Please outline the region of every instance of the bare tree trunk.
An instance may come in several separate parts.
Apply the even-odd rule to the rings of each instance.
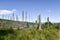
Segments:
[[[48,27],[47,27],[49,30],[49,16],[47,19]]]
[[[39,14],[38,19],[38,25],[37,29],[41,30],[41,16]]]

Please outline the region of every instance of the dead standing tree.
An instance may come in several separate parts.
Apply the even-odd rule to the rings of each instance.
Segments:
[[[22,21],[24,21],[24,11],[22,11]],[[22,27],[24,27],[24,23],[22,23]]]
[[[37,29],[41,30],[41,16],[39,14],[38,19],[38,25]]]
[[[47,25],[48,27],[47,28],[49,29],[49,16],[47,19]]]
[[[18,21],[18,16],[16,14],[16,21]]]

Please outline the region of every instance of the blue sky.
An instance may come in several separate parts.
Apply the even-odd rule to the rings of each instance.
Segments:
[[[18,15],[19,18],[19,20],[22,20],[22,11],[26,12],[27,11],[28,14],[27,14],[28,15],[28,18],[27,19],[29,20],[29,14],[30,14],[30,21],[35,21],[36,20],[38,15],[40,14],[41,15],[41,20],[42,22],[45,22],[47,17],[49,17],[51,22],[60,22],[60,0],[0,0],[0,9],[2,12],[0,12],[0,18],[2,18],[3,15],[4,15],[4,17],[7,19],[8,16],[10,16],[11,17],[12,16],[12,12],[11,11],[15,11],[15,15]],[[4,12],[3,12],[4,9],[6,11],[7,10],[7,11],[10,11],[10,13],[9,12],[7,12],[7,14],[6,13],[4,14]],[[3,12],[3,13],[2,12]],[[9,13],[9,14],[8,13]]]

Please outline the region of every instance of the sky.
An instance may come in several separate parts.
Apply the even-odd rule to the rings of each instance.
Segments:
[[[0,0],[0,18],[4,19],[8,19],[8,16],[11,20],[12,19],[12,15],[14,11],[15,16],[18,16],[18,20],[21,21],[22,21],[22,12],[23,10],[25,14],[27,11],[27,21],[35,22],[35,20],[37,20],[38,15],[41,15],[41,20],[42,22],[46,22],[48,20],[46,20],[48,16],[50,20],[52,22],[60,22],[60,0]],[[30,14],[30,18],[29,16]],[[16,19],[15,18],[15,20],[16,20]]]

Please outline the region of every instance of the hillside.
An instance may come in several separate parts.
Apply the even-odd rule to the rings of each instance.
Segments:
[[[21,28],[31,28],[32,26],[37,27],[37,24],[36,23],[28,22],[16,21],[3,19],[0,19],[0,26],[7,27],[19,28],[17,27]],[[27,26],[28,23],[28,27]]]
[[[17,21],[10,20],[4,19],[0,19],[0,26],[5,27],[9,27],[18,28],[18,27],[22,29],[30,28],[33,27],[37,27],[38,26],[37,23],[29,22]],[[60,25],[60,23],[51,23],[54,24],[56,26]],[[46,23],[42,23],[42,27],[43,25],[44,24]]]

